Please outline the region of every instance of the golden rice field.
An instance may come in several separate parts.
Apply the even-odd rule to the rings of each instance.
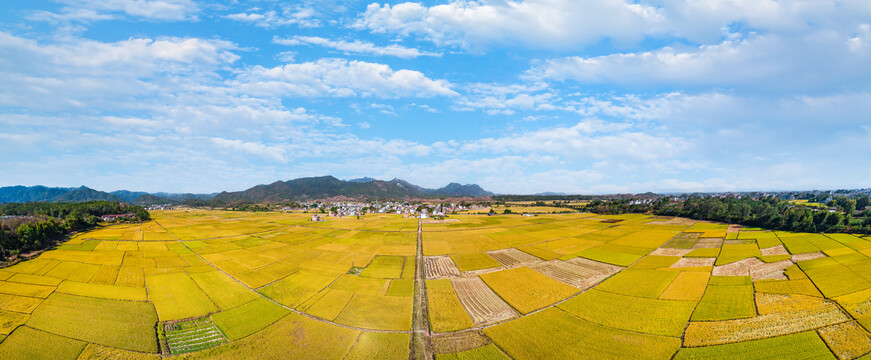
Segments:
[[[388,214],[310,222],[308,214],[231,212],[184,209],[153,212],[149,223],[106,226],[79,235],[36,258],[0,270],[0,359],[156,359],[160,357],[238,359],[409,359],[416,311],[414,294],[425,291],[430,350],[434,359],[672,359],[871,358],[871,238],[842,234],[808,234],[762,230],[681,219],[654,218],[646,215],[544,214],[533,217],[515,216],[453,215],[449,221],[429,221],[421,224],[422,258],[418,258],[418,220]],[[425,288],[415,288],[416,261],[422,262]]]

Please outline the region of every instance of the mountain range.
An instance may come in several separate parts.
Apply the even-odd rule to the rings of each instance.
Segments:
[[[438,189],[427,189],[399,179],[385,181],[368,178],[341,180],[331,176],[322,176],[279,181],[266,185],[258,185],[244,191],[203,194],[157,192],[153,193],[122,190],[110,192],[104,192],[83,186],[79,187],[14,186],[0,187],[0,203],[29,202],[75,202],[99,200],[120,201],[141,205],[182,203],[188,200],[201,200],[216,203],[243,202],[269,202],[298,201],[337,198],[361,200],[384,199],[403,199],[437,197],[485,197],[494,195],[475,184],[462,185],[454,182]]]
[[[488,197],[494,194],[474,184],[463,185],[456,183],[451,183],[444,187],[437,189],[429,189],[421,187],[400,179],[385,181],[368,178],[347,180],[341,180],[331,176],[301,178],[287,181],[277,181],[271,184],[259,185],[243,191],[235,192],[223,192],[215,196],[212,200],[218,202],[267,202],[300,201],[320,199],[341,198],[360,200],[389,199],[405,199],[435,197]]]

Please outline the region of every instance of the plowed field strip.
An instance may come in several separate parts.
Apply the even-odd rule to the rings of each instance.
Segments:
[[[461,304],[470,316],[475,324],[479,326],[505,320],[517,316],[516,312],[478,277],[472,277],[468,278],[458,278],[452,279],[452,284]]]

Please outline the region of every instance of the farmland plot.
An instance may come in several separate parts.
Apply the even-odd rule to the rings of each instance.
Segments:
[[[466,277],[464,278],[455,278],[451,280],[458,298],[463,307],[477,326],[489,324],[505,320],[517,316],[517,312],[513,309],[495,293],[478,277]]]
[[[425,275],[427,279],[438,279],[459,276],[460,274],[459,270],[449,256],[430,256],[424,258]]]
[[[203,318],[194,320],[159,324],[159,336],[167,353],[174,355],[197,351],[214,347],[226,342],[225,338],[221,332],[215,324],[207,318]]]
[[[507,248],[509,249],[493,250],[495,251],[486,252],[505,267],[514,267],[530,265],[536,263],[543,261],[536,257],[513,248]]]

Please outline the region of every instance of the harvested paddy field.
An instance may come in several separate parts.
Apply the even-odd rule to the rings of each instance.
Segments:
[[[31,260],[0,269],[0,359],[158,358],[177,355],[181,358],[250,358],[409,359],[415,313],[425,311],[433,359],[525,359],[614,358],[618,359],[783,358],[807,357],[853,359],[871,354],[871,240],[859,236],[777,232],[674,218],[658,218],[642,215],[548,214],[531,217],[518,216],[452,215],[448,221],[426,221],[418,234],[418,220],[394,215],[371,215],[314,222],[305,214],[186,210],[152,211],[153,222],[103,226],[77,236]],[[425,286],[426,295],[420,308],[413,299]],[[416,263],[424,281],[415,281]]]

